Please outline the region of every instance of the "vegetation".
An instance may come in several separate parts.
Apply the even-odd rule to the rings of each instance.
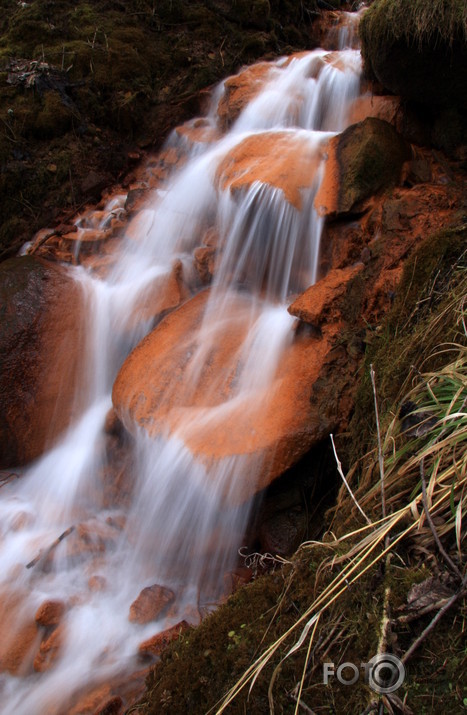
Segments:
[[[390,42],[403,39],[409,44],[415,44],[420,47],[435,44],[441,40],[451,45],[456,37],[460,36],[467,40],[467,6],[463,0],[433,0],[429,3],[424,0],[375,0],[370,9],[362,18],[360,32],[364,45],[363,52],[370,55],[376,54],[381,46]]]

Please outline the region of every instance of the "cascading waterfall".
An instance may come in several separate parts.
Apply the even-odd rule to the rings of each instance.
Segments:
[[[51,668],[43,673],[32,673],[29,662],[17,675],[0,675],[3,711],[20,715],[71,712],[67,698],[87,687],[138,667],[135,654],[141,641],[188,616],[195,606],[211,606],[220,595],[223,575],[234,565],[251,505],[236,496],[236,473],[248,473],[252,481],[259,466],[247,454],[228,456],[208,465],[195,458],[189,446],[194,431],[208,434],[219,419],[261,409],[284,350],[293,338],[292,318],[287,312],[288,297],[301,291],[317,280],[322,222],[312,205],[321,177],[326,141],[346,126],[349,106],[359,93],[360,56],[357,50],[345,49],[338,53],[319,50],[271,63],[260,92],[245,107],[227,134],[214,142],[194,144],[185,166],[177,169],[128,226],[116,263],[104,279],[81,267],[69,269],[82,288],[87,308],[87,331],[82,348],[83,371],[87,379],[80,392],[81,416],[60,441],[16,480],[3,488],[0,503],[0,593],[15,593],[14,613],[18,635],[44,600],[66,602],[60,651]],[[170,407],[165,425],[154,436],[136,428],[131,467],[132,483],[120,504],[106,498],[101,484],[107,465],[102,429],[111,405],[111,387],[124,358],[152,327],[152,317],[145,312],[145,296],[167,280],[177,259],[189,277],[196,246],[207,227],[215,228],[218,243],[217,266],[191,354],[187,355],[183,390],[174,398],[171,384],[162,398]],[[238,193],[225,184],[224,160],[246,140],[262,140],[265,132],[308,148],[314,173],[300,197],[300,208],[285,198],[283,190],[254,179]],[[143,588],[154,583],[172,589],[176,599],[169,615],[145,625],[129,622],[128,609]],[[212,349],[228,332],[236,342],[235,358],[211,383],[202,408],[193,408],[193,398]],[[98,224],[123,210],[125,195],[113,198],[105,217],[94,218]],[[204,124],[215,129],[217,103],[223,90],[220,86]],[[77,223],[82,236],[94,225],[92,215]],[[84,551],[72,548],[77,534],[88,545]],[[185,142],[183,136],[172,136],[169,142]]]

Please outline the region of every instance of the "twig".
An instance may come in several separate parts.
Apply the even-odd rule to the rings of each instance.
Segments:
[[[411,613],[404,614],[393,620],[395,624],[409,623],[422,617],[430,613],[435,610],[438,610],[444,606],[449,600],[449,598],[444,598],[430,604],[425,607],[415,611]]]
[[[416,640],[412,644],[402,657],[401,661],[404,665],[429,634],[435,627],[438,622],[442,617],[456,602],[466,592],[467,580],[467,576],[462,580],[462,585],[458,592],[453,595],[438,612]]]
[[[289,693],[290,698],[296,702],[300,708],[301,708],[309,715],[316,715],[315,711],[314,711],[310,708],[301,700],[298,703],[298,698],[294,695],[291,693]]]
[[[0,471],[0,488],[4,486],[10,482],[11,480],[15,478],[19,478],[19,475],[13,472],[7,473],[9,474],[4,474]]]
[[[381,492],[382,514],[384,519],[386,516],[386,504],[385,499],[384,476],[384,464],[382,450],[379,418],[377,398],[375,379],[375,372],[373,368],[373,364],[370,364],[370,375],[373,391],[377,432],[378,452],[378,458],[381,483]]]
[[[342,470],[342,465],[338,457],[333,437],[333,434],[330,434],[333,450],[337,466],[337,470],[343,481],[354,503],[369,525],[372,523],[360,506],[353,493],[350,487]]]
[[[75,527],[71,526],[57,538],[45,552],[41,552],[30,562],[26,566],[27,569],[34,567],[39,561],[46,557],[58,546],[60,542],[74,531]]]
[[[445,550],[437,533],[436,528],[433,522],[429,511],[427,498],[426,481],[424,469],[424,458],[422,458],[420,462],[420,472],[422,491],[422,502],[426,518],[438,548],[445,561],[450,568],[458,577],[462,582],[463,578],[462,574],[457,566],[452,560]]]

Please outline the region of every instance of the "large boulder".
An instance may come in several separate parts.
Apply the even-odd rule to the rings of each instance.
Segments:
[[[229,314],[213,328],[203,323],[209,291],[204,291],[167,316],[133,351],[122,366],[113,388],[113,399],[116,411],[129,431],[135,433],[141,428],[154,437],[160,434],[173,434],[184,442],[198,461],[211,468],[224,464],[226,476],[223,490],[230,503],[237,503],[248,499],[282,473],[313,445],[325,437],[342,420],[342,414],[324,418],[321,400],[326,401],[328,396],[322,391],[319,401],[314,398],[313,387],[323,366],[329,362],[333,341],[340,324],[324,325],[320,333],[310,329],[294,331],[291,323],[290,341],[282,354],[273,381],[263,385],[256,379],[250,388],[238,393],[235,386],[245,358],[240,349],[246,337],[248,321],[252,308],[252,299],[245,294],[229,295]],[[210,340],[209,347],[200,355],[199,331],[203,325]],[[232,470],[232,458],[238,466]]]
[[[445,106],[452,105],[465,110],[467,106],[467,6],[458,0],[446,0],[439,2],[396,0],[376,0],[362,18],[360,26],[362,53],[367,70],[392,92],[419,103]]]
[[[80,342],[82,327],[83,294],[80,286],[62,266],[31,257],[7,259],[0,267],[0,467],[8,467],[28,462],[41,454],[48,443],[66,428],[79,406],[75,400],[75,387],[81,367]]]
[[[302,209],[303,191],[309,191],[315,180],[317,167],[321,158],[321,151],[319,143],[306,134],[284,132],[265,132],[249,136],[231,149],[220,163],[216,173],[216,184],[223,190],[229,189],[233,195],[241,191],[245,191],[256,182],[280,189],[285,199],[298,210]]]
[[[315,206],[320,215],[337,216],[357,211],[362,208],[363,202],[372,196],[398,183],[401,175],[403,163],[411,157],[410,147],[389,123],[378,118],[370,117],[363,121],[349,127],[329,142],[327,152],[328,156],[323,180],[315,199]]]

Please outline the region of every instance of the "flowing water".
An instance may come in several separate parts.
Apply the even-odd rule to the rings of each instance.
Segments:
[[[209,432],[222,419],[254,408],[260,412],[284,350],[293,338],[292,317],[287,313],[288,297],[301,291],[317,279],[322,222],[312,204],[322,176],[323,155],[330,136],[345,129],[350,104],[360,91],[360,51],[342,48],[337,54],[321,49],[270,64],[261,90],[245,107],[227,133],[215,141],[193,143],[183,168],[176,168],[164,186],[156,191],[129,224],[114,267],[102,278],[81,266],[69,269],[81,286],[85,301],[87,333],[81,351],[87,382],[80,389],[81,417],[53,447],[14,482],[3,487],[0,502],[0,594],[15,594],[9,613],[15,621],[9,637],[20,637],[43,601],[60,601],[68,605],[60,627],[63,634],[60,650],[49,671],[38,674],[27,661],[16,675],[0,675],[1,711],[18,715],[71,712],[66,698],[93,684],[139,668],[136,655],[140,641],[192,614],[195,608],[209,607],[221,593],[224,574],[234,566],[251,505],[236,496],[237,474],[246,472],[252,482],[261,465],[246,455],[226,457],[206,467],[187,447],[193,429]],[[218,263],[191,354],[187,356],[183,390],[174,397],[174,385],[166,386],[165,402],[176,399],[176,409],[168,412],[167,425],[152,435],[134,427],[135,442],[126,469],[132,476],[124,498],[109,499],[101,483],[108,468],[103,431],[115,376],[128,353],[152,327],[143,296],[168,279],[178,259],[187,277],[193,273],[193,253],[208,228],[216,230]],[[246,140],[261,139],[264,133],[279,135],[313,157],[309,187],[300,194],[300,209],[286,198],[282,189],[256,179],[235,193],[218,176],[224,161]],[[129,607],[144,587],[155,584],[172,589],[176,598],[169,615],[145,625],[129,622]],[[235,359],[210,381],[203,408],[194,411],[192,399],[212,350],[227,333],[236,337]],[[126,195],[114,196],[103,215],[86,214],[78,223],[79,238],[123,211]],[[222,84],[214,95],[204,126],[215,130]],[[186,142],[182,134],[170,137],[171,146]],[[40,643],[31,643],[31,660]]]

